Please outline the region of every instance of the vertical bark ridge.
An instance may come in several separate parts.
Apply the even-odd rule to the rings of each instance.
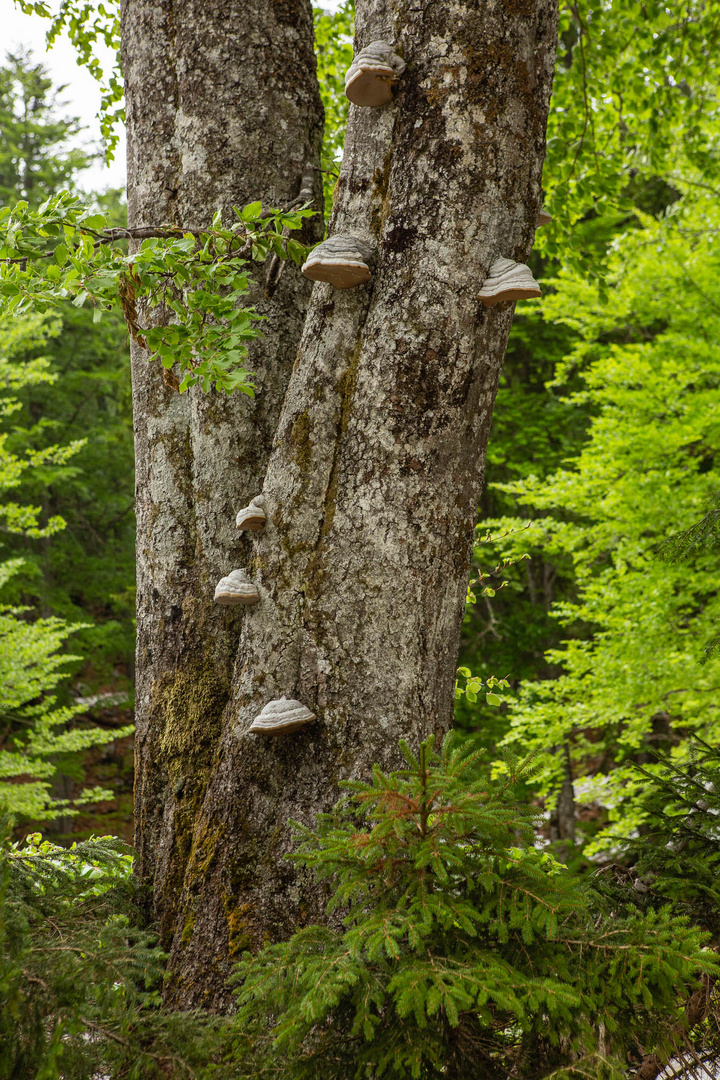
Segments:
[[[296,271],[285,273],[271,301],[263,297],[264,268],[255,266],[254,302],[266,319],[263,341],[253,343],[249,366],[256,374],[257,398],[195,391],[181,396],[163,384],[161,372],[137,346],[132,349],[137,475],[138,644],[137,651],[136,832],[139,874],[149,890],[149,916],[157,918],[163,940],[169,943],[175,923],[179,891],[228,696],[240,624],[237,616],[212,604],[217,578],[249,559],[250,543],[235,532],[234,515],[261,487],[281,406],[302,329],[310,288]],[[128,201],[130,225],[172,223],[193,229],[208,226],[214,213],[261,198],[267,206],[286,205],[297,196],[306,164],[318,165],[322,120],[313,49],[312,13],[309,0],[255,0],[229,7],[217,0],[123,0],[122,33],[128,126]],[[321,236],[319,218],[307,229],[307,239]]]
[[[282,858],[292,844],[287,818],[310,822],[337,799],[339,779],[366,775],[375,761],[386,768],[398,764],[398,738],[416,742],[431,731],[444,732],[452,722],[454,675],[486,445],[513,306],[483,309],[475,297],[495,257],[528,258],[541,201],[541,173],[557,31],[557,0],[489,0],[481,5],[457,0],[421,6],[358,0],[356,48],[381,35],[395,41],[408,64],[393,105],[377,110],[351,108],[345,154],[330,229],[373,239],[378,251],[374,277],[367,285],[344,293],[316,284],[265,479],[268,523],[253,541],[252,571],[262,598],[243,623],[228,712],[186,873],[182,909],[172,948],[173,1000],[184,1005],[228,1001],[221,981],[237,951],[288,934],[301,923],[322,918],[322,891]],[[283,694],[303,700],[320,718],[312,727],[276,740],[247,733],[253,718],[267,701]]]

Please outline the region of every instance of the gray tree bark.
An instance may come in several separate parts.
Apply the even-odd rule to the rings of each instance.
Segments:
[[[236,621],[239,641],[229,703],[187,866],[171,954],[172,1000],[182,1005],[227,1003],[223,984],[232,956],[322,917],[321,891],[282,857],[292,845],[288,817],[308,822],[335,802],[340,779],[367,775],[374,762],[388,769],[399,764],[398,741],[446,731],[452,722],[454,676],[473,535],[493,406],[512,315],[510,303],[485,310],[475,298],[491,264],[500,255],[524,262],[531,250],[540,196],[545,133],[557,34],[557,0],[458,0],[412,6],[387,0],[358,0],[356,47],[381,37],[395,42],[408,65],[393,104],[379,110],[352,109],[330,231],[355,234],[378,248],[374,276],[368,284],[344,293],[316,284],[266,473],[267,527],[254,538],[248,567],[261,592],[261,603]],[[282,695],[300,699],[319,716],[314,726],[275,740],[247,732],[264,703]]]
[[[166,944],[172,939],[184,873],[228,697],[237,639],[238,619],[212,603],[217,578],[249,558],[250,544],[236,533],[233,515],[260,489],[304,319],[310,287],[298,274],[285,273],[271,302],[263,298],[263,268],[258,268],[257,308],[268,316],[262,341],[253,345],[249,366],[256,374],[258,397],[206,395],[196,390],[182,396],[164,384],[158,364],[148,365],[145,351],[134,345],[132,361],[136,443],[138,601],[136,783],[136,838],[139,874],[148,889],[148,916],[156,920]],[[306,165],[318,166],[323,117],[316,78],[310,0],[250,0],[234,6],[215,0],[123,0],[122,33],[128,128],[128,197],[130,226],[172,224],[194,229],[208,226],[214,212],[259,199],[267,206],[287,206],[298,194]],[[318,219],[305,239],[321,238],[322,223]]]

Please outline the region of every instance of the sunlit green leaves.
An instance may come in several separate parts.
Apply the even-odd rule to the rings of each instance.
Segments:
[[[553,225],[538,231],[537,244],[544,253],[582,267],[591,277],[601,273],[605,247],[619,221],[632,219],[633,208],[659,176],[673,184],[679,171],[702,169],[706,182],[713,182],[720,167],[717,137],[718,103],[716,72],[710,58],[716,53],[720,26],[720,6],[716,0],[685,0],[681,3],[634,0],[561,2],[560,44],[548,125],[547,155],[543,177],[547,208],[553,215]],[[589,213],[601,220],[595,242],[587,231],[573,228]]]
[[[101,87],[101,104],[98,117],[105,144],[107,160],[112,160],[118,142],[117,125],[124,119],[123,88],[120,53],[120,5],[112,0],[95,4],[86,0],[63,0],[54,11],[45,0],[15,0],[16,5],[26,14],[33,14],[49,21],[46,39],[49,47],[65,33],[76,50],[79,64],[85,67]],[[100,41],[110,50],[114,60],[111,70],[105,72],[98,57],[96,45]]]
[[[209,231],[183,234],[172,228],[149,229],[134,253],[123,250],[127,230],[107,228],[104,216],[85,208],[78,198],[62,191],[35,211],[24,202],[0,210],[0,313],[17,315],[46,311],[68,300],[80,307],[91,302],[96,313],[120,305],[132,337],[168,370],[177,367],[181,392],[194,385],[230,393],[236,390],[253,395],[252,377],[245,367],[249,342],[261,335],[260,316],[246,301],[252,283],[248,273],[252,262],[264,262],[268,255],[301,263],[307,249],[287,236],[287,231],[300,229],[310,210],[264,211],[259,201],[236,211],[236,222],[226,227],[217,213]]]
[[[503,699],[493,692],[494,687],[509,689],[510,685],[506,678],[501,679],[491,676],[485,680],[471,673],[470,669],[466,667],[459,667],[457,674],[466,680],[462,686],[456,678],[455,691],[456,700],[464,695],[469,703],[473,704],[477,702],[479,694],[483,691],[484,686],[488,687],[484,698],[488,704],[496,706],[502,704]]]
[[[332,208],[333,187],[341,164],[349,106],[349,102],[344,91],[344,76],[353,59],[354,0],[344,0],[334,12],[321,6],[313,7],[318,83],[325,114],[325,123],[322,152],[323,182],[325,197],[325,214],[327,218]]]
[[[557,369],[557,383],[573,386],[566,403],[592,415],[586,446],[548,476],[529,476],[504,486],[535,519],[518,543],[510,534],[509,551],[523,543],[573,567],[576,595],[554,604],[553,614],[563,627],[564,644],[545,655],[555,677],[524,684],[519,703],[510,707],[513,742],[542,750],[544,793],[559,788],[564,763],[549,750],[570,740],[577,800],[611,820],[604,844],[642,822],[642,784],[632,765],[635,757],[669,740],[678,759],[687,753],[686,735],[694,729],[714,742],[719,728],[714,698],[720,665],[716,656],[705,662],[704,645],[717,634],[719,574],[716,555],[699,547],[684,564],[663,562],[657,553],[666,539],[702,519],[718,486],[716,462],[720,453],[720,325],[715,294],[720,258],[719,221],[715,199],[686,197],[663,220],[641,217],[641,226],[616,239],[609,260],[610,297],[571,269],[562,270],[542,306],[546,318],[572,326],[579,338]]]

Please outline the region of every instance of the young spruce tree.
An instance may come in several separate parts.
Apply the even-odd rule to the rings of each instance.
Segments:
[[[717,966],[702,947],[702,934],[682,918],[670,920],[666,911],[617,910],[592,891],[582,891],[564,866],[533,845],[533,812],[518,805],[512,791],[523,769],[510,763],[509,779],[490,785],[478,779],[477,755],[449,737],[438,755],[429,739],[415,755],[403,744],[407,768],[387,775],[376,768],[372,783],[348,783],[349,795],[312,830],[297,826],[304,840],[294,858],[328,883],[334,926],[306,926],[285,943],[269,946],[254,957],[246,953],[237,968],[238,1002],[232,1049],[215,1075],[293,1080],[358,1080],[371,1077],[456,1078],[625,1077],[629,1051],[659,1041],[680,995]]]
[[[134,896],[131,851],[113,836],[93,839],[65,849],[49,843],[34,833],[23,844],[9,843],[5,822],[0,819],[0,1076],[5,1080],[97,1080],[101,1076],[127,1080],[165,1080],[195,1077],[210,1056],[221,1021],[211,1017],[167,1012],[157,1008],[164,958],[152,935],[132,927]]]
[[[707,933],[709,946],[717,953],[720,946],[720,750],[695,737],[683,762],[666,755],[656,754],[657,761],[649,766],[637,766],[645,781],[642,803],[643,826],[639,834],[625,841],[625,865],[609,865],[600,876],[603,890],[613,898],[614,906],[628,905],[644,911],[670,910],[676,918],[686,919]],[[715,1070],[720,1059],[720,985],[716,978],[706,976],[698,981],[671,1023],[668,1036],[671,1052],[661,1053],[649,1047],[637,1080],[658,1077],[670,1057],[684,1075],[708,1075],[707,1069]]]

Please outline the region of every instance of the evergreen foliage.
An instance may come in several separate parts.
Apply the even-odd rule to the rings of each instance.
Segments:
[[[132,727],[111,731],[76,724],[76,718],[82,711],[81,705],[58,703],[58,693],[68,673],[68,666],[81,659],[62,650],[76,626],[54,616],[30,620],[28,607],[4,604],[0,605],[0,807],[11,814],[38,820],[75,812],[86,802],[108,797],[111,793],[97,787],[81,792],[70,807],[65,799],[52,799],[50,781],[57,770],[59,755],[76,754],[88,747],[104,744],[132,731]],[[0,496],[17,486],[27,471],[64,464],[77,448],[52,446],[43,450],[27,450],[23,457],[12,453],[0,435]],[[59,516],[47,518],[44,527],[39,521],[40,508],[13,501],[0,504],[0,520],[5,531],[14,536],[39,539],[52,535],[65,524]],[[20,367],[5,359],[0,362],[0,389],[17,391],[39,381],[52,381],[54,377],[45,361],[39,360]],[[0,564],[0,590],[24,569],[22,559],[14,558]],[[6,417],[14,413],[17,403],[11,394],[0,399]],[[42,326],[31,320],[24,330],[34,341],[42,331]],[[22,323],[13,327],[12,341],[22,340]]]
[[[50,779],[57,772],[59,755],[75,754],[91,746],[101,745],[132,730],[131,726],[109,733],[93,725],[78,726],[75,719],[82,710],[78,705],[59,703],[58,696],[69,667],[81,658],[63,651],[64,644],[77,627],[53,615],[31,620],[27,605],[0,604],[0,807],[11,814],[33,819],[50,818],[77,812],[77,806],[112,794],[98,787],[82,791],[73,802],[52,799]],[[5,348],[5,356],[0,355],[0,416],[15,417],[20,405],[15,394],[39,385],[52,385],[56,378],[46,359],[39,357],[18,365],[9,350],[41,343],[51,328],[36,316],[7,325],[0,322],[0,349]],[[0,434],[0,498],[16,491],[29,475],[61,472],[79,448],[79,443],[62,446],[56,444],[39,449],[21,444],[15,432],[14,450],[10,450],[9,434]],[[0,502],[0,524],[5,534],[26,542],[45,540],[64,528],[63,518],[52,514],[41,521],[42,507],[12,500]],[[0,588],[5,590],[24,569],[23,560],[17,557],[0,562]]]
[[[6,602],[0,607],[0,804],[16,817],[44,820],[76,814],[78,806],[113,796],[111,791],[84,783],[76,762],[83,751],[131,733],[131,726],[103,730],[79,719],[86,709],[68,696],[67,678],[82,663],[76,647],[89,650],[96,679],[108,678],[118,662],[132,659],[133,631],[128,593],[133,584],[132,477],[132,440],[127,363],[118,326],[101,325],[88,337],[92,318],[69,305],[60,318],[37,314],[0,321],[0,528],[4,561],[0,566],[0,587]],[[0,72],[0,87],[4,88],[0,120],[6,155],[2,160],[3,198],[13,202],[23,193],[36,205],[56,183],[71,183],[77,170],[88,163],[87,155],[64,148],[77,132],[76,122],[59,116],[46,72],[23,54],[12,58]],[[52,782],[59,770],[76,774],[78,794],[73,800],[52,798]],[[87,618],[105,616],[101,627],[90,627]],[[103,557],[109,549],[116,558],[109,566]],[[71,634],[77,644],[71,653],[66,648]],[[118,215],[112,200],[107,209]]]
[[[16,373],[30,369],[41,351],[49,379],[20,386],[14,392],[16,410],[7,421],[7,446],[19,451],[22,446],[39,453],[48,443],[75,446],[75,453],[65,464],[37,465],[24,471],[14,492],[18,502],[40,507],[42,522],[61,518],[65,526],[43,542],[15,533],[4,535],[4,550],[23,564],[3,593],[10,600],[76,623],[77,646],[88,659],[83,678],[89,694],[97,685],[114,687],[117,694],[129,693],[134,652],[134,544],[133,481],[134,467],[131,394],[125,330],[120,317],[112,312],[93,326],[91,312],[68,305],[46,342],[38,347],[29,342],[13,351],[11,366]]]
[[[720,947],[720,749],[696,738],[688,748],[688,761],[676,762],[668,754],[656,753],[652,765],[636,765],[645,780],[642,802],[643,816],[642,828],[635,837],[627,838],[624,844],[626,853],[641,887],[635,889],[647,903],[659,907],[670,902],[676,911],[686,916],[709,933],[714,947]]]
[[[72,801],[52,798],[50,780],[57,773],[59,755],[74,754],[133,731],[130,727],[109,733],[97,727],[75,725],[74,720],[82,710],[78,705],[62,706],[53,692],[64,677],[66,664],[79,658],[59,651],[65,641],[73,631],[73,627],[54,617],[28,622],[22,616],[24,610],[3,605],[0,609],[0,809],[15,816],[33,820],[54,818],[76,813],[79,806],[113,796],[111,792],[98,787],[83,789]]]
[[[687,919],[708,933],[708,944],[717,952],[720,947],[720,750],[696,738],[689,747],[688,760],[679,764],[666,754],[656,752],[652,764],[636,766],[643,778],[642,825],[635,836],[624,839],[621,863],[612,863],[596,876],[600,887],[613,904],[634,907],[644,912],[669,907],[674,916]],[[715,978],[701,978],[686,1002],[671,1031],[671,1052],[675,1068],[685,1070],[690,1076],[705,1075],[708,1065],[712,1076],[720,1056],[720,984]]]
[[[85,1080],[104,1075],[134,1079],[196,1076],[196,1069],[208,1059],[213,1036],[223,1022],[190,1014],[169,1013],[158,1008],[164,957],[151,935],[133,927],[132,855],[120,841],[109,836],[74,845],[69,851],[51,844],[35,833],[24,844],[10,843],[6,836],[0,849],[0,1009],[0,1075],[6,1080]]]
[[[94,322],[92,311],[66,303],[58,314],[6,320],[0,325],[0,355],[4,357],[0,391],[12,391],[12,400],[3,397],[3,445],[26,463],[13,488],[18,505],[36,507],[45,532],[4,530],[4,552],[22,561],[15,574],[3,583],[4,597],[15,603],[77,623],[75,641],[88,658],[83,682],[89,693],[98,686],[113,686],[116,697],[129,694],[134,652],[134,497],[132,412],[126,329],[121,315],[108,311],[100,322]],[[89,163],[89,155],[68,146],[78,139],[78,122],[63,115],[46,71],[25,52],[9,58],[0,71],[0,85],[6,92],[0,99],[0,138],[7,156],[0,155],[0,205],[13,205],[21,198],[34,208],[61,187],[75,189],[78,172]],[[126,225],[126,209],[117,191],[93,199],[113,227]],[[41,457],[49,445],[73,448],[64,461]],[[1,513],[11,513],[7,502]]]
[[[720,552],[720,493],[714,492],[708,499],[707,508],[701,519],[695,522],[687,528],[666,538],[658,547],[658,556],[670,563],[691,563],[699,555]],[[706,658],[720,650],[720,635],[715,634],[705,645]]]
[[[429,739],[415,755],[403,744],[407,768],[389,775],[376,768],[372,782],[347,784],[351,794],[312,829],[297,826],[303,843],[294,858],[331,887],[329,912],[344,928],[307,926],[286,942],[245,957],[237,967],[238,1011],[233,1021],[234,1044],[214,1075],[302,1078],[419,1077],[624,1077],[627,1052],[639,1042],[662,1040],[663,1021],[674,1014],[677,999],[705,972],[715,972],[716,960],[702,949],[700,932],[663,911],[620,913],[580,888],[567,869],[533,845],[533,814],[512,796],[519,769],[509,762],[509,780],[490,786],[477,779],[477,755],[448,738],[438,755]]]

